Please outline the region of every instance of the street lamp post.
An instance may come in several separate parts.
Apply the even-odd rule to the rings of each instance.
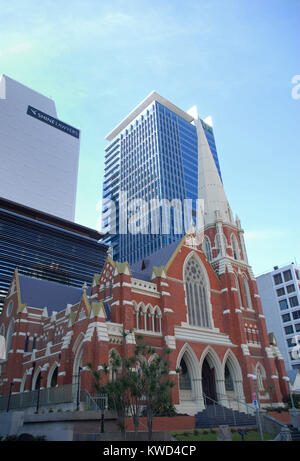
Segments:
[[[80,402],[80,376],[82,369],[82,367],[79,367],[78,372],[78,379],[77,396],[77,411],[79,410]]]
[[[256,411],[256,415],[258,427],[259,427],[260,437],[262,441],[264,440],[263,435],[262,427],[261,423],[260,412],[260,403],[258,391],[257,386],[257,376],[255,375],[250,375],[254,383],[255,390],[257,402]]]
[[[8,400],[7,407],[7,412],[9,412],[10,403],[12,391],[12,387],[13,387],[15,383],[13,382],[10,383],[10,388]]]
[[[288,377],[283,377],[283,381],[284,379],[288,384],[289,392],[291,401],[292,409],[294,410],[295,408],[294,401],[292,393],[292,390],[290,382],[290,378]]]

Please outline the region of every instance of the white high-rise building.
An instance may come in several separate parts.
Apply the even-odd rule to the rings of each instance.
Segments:
[[[0,165],[1,171],[0,196],[4,198],[59,217],[74,222],[78,170],[80,139],[80,134],[79,130],[58,119],[54,101],[2,74],[0,78]]]
[[[263,310],[266,320],[267,329],[269,333],[273,332],[276,338],[278,347],[284,359],[287,371],[294,369],[300,369],[300,267],[292,263],[282,267],[275,266],[274,270],[259,276],[256,279]]]

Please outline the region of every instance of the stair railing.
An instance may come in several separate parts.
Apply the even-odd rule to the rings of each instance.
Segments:
[[[216,401],[210,397],[209,397],[205,394],[203,394],[204,399],[204,403],[207,404],[208,401],[212,403],[210,404],[213,405],[215,417],[216,417],[217,413],[217,408],[218,408],[222,409],[224,422],[225,420],[226,422],[225,409],[230,410],[232,413],[234,424],[235,427],[236,425],[236,419],[235,414],[233,409],[225,407],[225,406],[220,404]]]
[[[246,403],[239,399],[237,399],[227,395],[228,394],[222,394],[218,393],[218,396],[227,400],[228,401],[230,406],[230,402],[236,403],[237,404],[237,408],[239,412],[241,411],[245,413],[249,416],[254,416],[255,414],[255,409],[250,405]],[[242,407],[242,410],[240,410],[240,407]]]

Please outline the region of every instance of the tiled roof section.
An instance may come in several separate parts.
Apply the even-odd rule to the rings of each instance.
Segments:
[[[151,281],[152,267],[155,266],[165,266],[172,256],[182,239],[181,237],[180,239],[163,248],[143,259],[139,261],[131,266],[132,277],[135,278],[146,281]]]
[[[83,289],[46,280],[25,276],[19,274],[19,282],[20,286],[21,302],[31,307],[42,308],[47,307],[49,317],[53,311],[59,312],[65,309],[68,304],[75,304],[80,301],[83,293]],[[90,286],[87,290],[87,295],[90,295]]]

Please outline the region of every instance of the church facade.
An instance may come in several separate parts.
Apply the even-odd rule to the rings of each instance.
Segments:
[[[1,395],[8,395],[10,382],[15,382],[13,392],[24,392],[36,389],[75,383],[81,367],[81,387],[93,392],[93,380],[86,363],[92,362],[95,368],[100,369],[103,363],[109,363],[111,351],[115,350],[120,356],[132,353],[137,334],[142,334],[145,342],[160,351],[167,346],[170,350],[170,378],[175,380],[171,398],[179,411],[194,414],[212,401],[227,405],[237,402],[251,403],[257,389],[261,405],[281,404],[288,391],[285,376],[284,362],[276,345],[270,344],[254,277],[249,267],[243,259],[239,224],[223,226],[223,245],[227,255],[218,260],[216,254],[223,250],[210,244],[215,240],[214,229],[210,229],[201,246],[197,242],[196,235],[189,233],[181,241],[154,254],[147,260],[130,268],[128,264],[115,262],[108,256],[102,274],[96,274],[91,291],[85,289],[69,294],[70,300],[64,307],[61,293],[55,300],[56,309],[45,307],[49,301],[45,281],[28,280],[16,270],[0,319],[1,334],[6,337],[7,359],[2,363],[1,380]],[[35,285],[37,291],[35,300],[26,298]],[[124,343],[123,330],[131,330]],[[252,374],[257,377],[257,387],[255,388]],[[52,296],[57,287],[51,285]],[[182,373],[175,373],[179,367]],[[216,259],[218,264],[211,263]]]
[[[255,278],[248,261],[243,232],[239,219],[234,219],[200,121],[198,118],[198,196],[203,199],[203,238],[192,228],[180,241],[174,242],[130,267],[128,263],[115,261],[108,255],[102,273],[95,275],[91,289],[60,286],[52,282],[21,276],[16,269],[0,318],[0,334],[6,338],[6,359],[1,363],[0,395],[8,395],[13,382],[13,392],[25,392],[36,389],[76,383],[80,369],[81,388],[93,391],[93,379],[87,365],[90,361],[99,370],[104,363],[109,364],[111,351],[115,350],[120,356],[132,354],[138,333],[142,334],[146,343],[156,348],[158,354],[167,346],[170,350],[170,377],[174,382],[171,399],[179,412],[194,414],[213,401],[229,406],[232,402],[251,403],[258,398],[262,406],[281,405],[288,392],[284,362],[274,340],[270,345]],[[123,330],[131,331],[123,340]],[[182,373],[175,373],[179,367]]]

